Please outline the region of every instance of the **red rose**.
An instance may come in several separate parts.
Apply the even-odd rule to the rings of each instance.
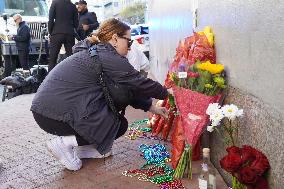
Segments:
[[[254,170],[249,167],[245,167],[243,168],[239,171],[238,178],[239,181],[244,184],[252,184],[256,183],[257,179],[258,179],[258,175],[257,174]]]
[[[240,154],[241,153],[241,149],[240,148],[235,146],[230,146],[232,147],[229,147],[225,150],[230,154],[231,153],[235,153]]]
[[[250,146],[244,145],[242,149],[242,156],[243,164],[249,165],[258,175],[261,175],[270,167],[269,162],[266,156],[261,152]]]
[[[263,177],[259,177],[259,178],[256,182],[256,183],[253,188],[254,189],[268,189],[268,184],[267,180]]]
[[[259,153],[256,155],[256,159],[251,163],[250,167],[258,173],[256,174],[262,175],[270,166],[269,162],[266,156],[261,153]]]
[[[254,154],[258,153],[259,151],[252,147],[248,145],[243,145],[242,148],[243,150],[248,151]]]
[[[239,154],[231,153],[233,154],[229,154],[224,157],[220,160],[220,164],[222,168],[228,172],[232,173],[236,171],[240,168],[242,162],[241,157]]]
[[[242,149],[241,148],[242,159],[242,163],[244,164],[248,164],[250,165],[256,158],[257,151],[253,148],[249,146],[244,145]]]

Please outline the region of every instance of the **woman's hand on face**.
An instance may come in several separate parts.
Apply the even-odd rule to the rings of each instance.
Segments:
[[[152,104],[149,110],[151,113],[160,115],[166,118],[168,117],[168,113],[169,113],[167,109],[165,107],[161,107],[153,105]]]

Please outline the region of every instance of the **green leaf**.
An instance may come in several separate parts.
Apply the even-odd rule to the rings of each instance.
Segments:
[[[172,77],[175,84],[176,85],[178,86],[179,80],[176,74],[172,74],[174,75]]]
[[[194,78],[189,78],[188,81],[189,88],[192,90],[196,90],[195,87],[195,81],[198,79]]]
[[[198,72],[200,70],[197,68],[198,64],[202,64],[201,63],[198,59],[196,62],[192,67],[192,68],[194,72]]]
[[[169,95],[169,103],[171,107],[175,107],[176,105],[175,104],[175,100],[173,96],[171,95]]]

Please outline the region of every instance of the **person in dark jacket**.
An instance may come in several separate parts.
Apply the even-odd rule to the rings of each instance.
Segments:
[[[82,40],[86,38],[88,36],[95,30],[97,29],[99,25],[96,14],[93,12],[88,12],[87,6],[87,2],[84,0],[80,0],[74,4],[78,5],[77,6],[78,11],[79,15],[79,25],[77,30],[79,37],[78,41],[79,40]]]
[[[111,156],[111,150],[114,140],[121,136],[126,132],[128,125],[126,118],[121,114],[117,123],[116,116],[108,104],[104,94],[102,86],[98,82],[98,77],[96,77],[96,65],[101,64],[104,75],[122,86],[135,96],[127,104],[135,108],[166,116],[167,112],[165,108],[156,106],[152,104],[152,98],[161,99],[165,99],[168,95],[168,90],[158,83],[148,78],[143,77],[128,61],[126,57],[132,43],[130,36],[130,27],[127,25],[115,19],[108,19],[100,27],[96,35],[81,41],[73,47],[73,55],[64,60],[51,71],[40,86],[32,102],[31,110],[35,120],[42,129],[49,133],[61,136],[47,142],[47,147],[52,154],[69,170],[79,170],[82,165],[81,158],[97,158]],[[89,50],[96,48],[96,61],[92,60]]]
[[[22,20],[22,16],[19,14],[15,14],[13,17],[14,21],[16,24],[18,28],[17,31],[17,35],[12,36],[9,38],[13,40],[16,42],[16,46],[18,51],[19,63],[20,61],[21,67],[25,70],[29,70],[29,65],[28,63],[29,55],[30,39],[31,41],[30,29],[28,25]]]
[[[78,13],[75,5],[69,0],[53,0],[50,8],[49,12],[48,31],[50,35],[50,57],[49,66],[48,68],[50,72],[55,66],[57,62],[58,54],[62,45],[63,43],[66,51],[66,55],[69,56],[72,54],[72,47],[74,46],[75,42],[75,30],[77,29],[78,25]]]

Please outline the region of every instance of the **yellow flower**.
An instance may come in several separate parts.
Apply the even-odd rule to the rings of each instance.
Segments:
[[[175,73],[170,73],[170,80],[174,81],[175,77]]]
[[[213,33],[207,33],[205,34],[210,45],[212,47],[214,43],[214,37]]]
[[[197,65],[197,68],[201,70],[208,71],[212,74],[216,74],[220,73],[224,70],[224,66],[221,64],[212,64],[210,63],[212,62],[208,61]]]
[[[202,31],[200,31],[196,33],[199,33],[197,34],[204,35],[204,32]]]
[[[206,36],[208,41],[211,47],[212,45],[213,47],[214,41],[214,34],[212,32],[211,28],[208,26],[207,25],[204,29],[204,31],[203,31],[205,35]]]
[[[225,81],[223,77],[215,77],[213,78],[214,82],[218,85],[216,86],[223,86],[225,83]]]
[[[209,84],[205,84],[205,87],[209,89],[212,89],[213,87],[213,85]]]
[[[204,33],[212,33],[210,26],[206,26],[205,28],[204,26]]]

